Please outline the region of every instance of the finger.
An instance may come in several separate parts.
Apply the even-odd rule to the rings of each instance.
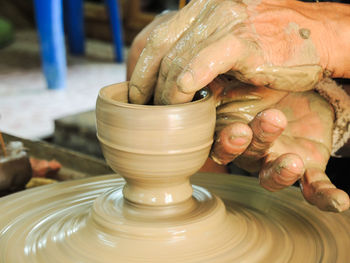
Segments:
[[[336,188],[331,182],[327,176],[321,169],[315,168],[311,168],[306,170],[306,171],[300,182],[303,195],[306,200],[311,204],[315,205],[320,209],[326,211],[339,212],[344,211],[348,209],[350,204],[349,201],[349,197],[347,193],[341,190]]]
[[[243,46],[240,40],[239,40],[232,34],[228,34],[199,51],[196,56],[192,59],[183,71],[178,77],[176,82],[179,92],[187,94],[192,94],[194,93],[208,84],[217,76],[228,71],[233,68],[243,53]]]
[[[194,19],[209,1],[192,1],[167,21],[159,25],[151,32],[146,45],[135,67],[134,73],[132,74],[129,87],[129,100],[131,103],[144,104],[149,101],[149,100],[152,95],[154,87],[155,86],[161,60],[165,56],[168,51],[178,39],[189,27],[193,23]]]
[[[253,138],[251,143],[243,155],[244,157],[253,158],[257,160],[266,156],[270,148],[273,143],[283,132],[287,125],[287,120],[284,114],[280,110],[274,109],[267,109],[258,114],[253,120],[250,124],[250,126],[253,132]]]
[[[200,169],[199,172],[222,173],[229,173],[228,167],[225,165],[220,165],[215,162],[210,158],[208,158],[205,163]]]
[[[259,174],[259,178],[261,186],[270,191],[277,191],[289,186],[293,185],[303,175],[305,170],[303,161],[299,156],[295,154],[288,153],[280,156],[276,159],[267,157],[265,164],[262,167]]]
[[[170,66],[166,66],[166,68],[171,68],[171,70],[166,72],[164,70],[165,67],[164,64],[170,63],[168,57],[164,60],[163,60],[160,73],[158,77],[157,85],[154,96],[154,104],[158,105],[177,104],[192,101],[194,94],[187,94],[177,91],[176,83],[176,79],[183,69],[182,64],[187,63],[183,54],[182,57],[179,57],[172,61]]]
[[[237,17],[232,17],[232,12],[242,9],[241,5],[235,2],[223,1],[215,5],[213,3],[213,8],[208,8],[199,15],[196,20],[171,49],[169,53],[163,58],[158,76],[158,80],[155,92],[155,104],[176,104],[191,101],[195,93],[193,92],[188,94],[179,91],[177,84],[177,78],[194,57],[203,49],[213,44],[223,37],[231,33],[234,27],[241,22],[241,19],[237,19]]]
[[[176,14],[176,11],[171,11],[157,16],[154,21],[153,21],[149,24],[137,35],[133,41],[128,54],[127,63],[127,80],[130,80],[132,74],[135,68],[137,62],[140,56],[142,51],[145,47],[146,46],[148,37],[155,28],[157,26],[169,19]]]
[[[252,132],[249,126],[243,123],[234,123],[227,126],[218,133],[217,138],[213,146],[210,157],[218,164],[226,164],[234,160],[238,156],[245,151],[250,142],[252,138]]]
[[[148,102],[152,96],[156,81],[160,63],[161,59],[165,54],[168,49],[170,48],[169,43],[160,46],[154,43],[163,43],[162,34],[153,32],[159,32],[162,30],[164,30],[160,24],[157,31],[153,31],[150,37],[148,38],[146,46],[143,50],[137,62],[133,73],[130,80],[129,89],[129,102],[139,104],[144,104]]]

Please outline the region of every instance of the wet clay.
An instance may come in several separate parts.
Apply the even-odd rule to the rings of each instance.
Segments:
[[[316,65],[287,66],[278,66],[262,65],[253,70],[249,70],[243,73],[241,72],[232,72],[230,73],[242,82],[246,82],[253,79],[260,86],[262,85],[274,89],[284,91],[290,91],[292,86],[294,92],[300,92],[310,90],[322,79],[323,70],[320,66]]]
[[[294,189],[289,189],[273,194],[262,189],[254,179],[228,175],[212,174],[197,174],[193,180],[195,186],[191,186],[189,177],[202,166],[208,155],[212,143],[215,121],[215,110],[213,97],[209,92],[201,99],[190,103],[170,106],[150,106],[127,104],[127,82],[104,88],[100,91],[96,111],[98,136],[106,159],[110,166],[124,177],[125,181],[117,175],[98,177],[46,186],[6,197],[0,200],[0,211],[6,211],[0,219],[0,262],[49,262],[176,262],[349,262],[350,256],[347,249],[350,245],[350,213],[336,214],[324,213],[306,203],[299,192]],[[210,188],[214,194],[203,188]]]
[[[192,193],[189,177],[201,168],[206,160],[212,144],[216,117],[214,99],[207,90],[207,96],[202,99],[189,103],[179,105],[159,106],[139,105],[124,103],[127,101],[128,83],[122,83],[103,88],[100,92],[96,108],[97,136],[108,164],[125,178],[127,182],[123,192],[126,199],[135,203],[153,206],[174,205],[190,198]]]
[[[228,229],[221,227],[214,229],[210,227],[213,214],[223,206],[220,201],[211,212],[201,206],[192,212],[193,217],[188,217],[181,221],[177,218],[144,222],[146,219],[131,220],[128,214],[123,222],[113,216],[122,210],[118,189],[122,188],[125,182],[116,175],[96,177],[47,186],[9,196],[0,200],[0,208],[3,213],[0,220],[0,262],[53,262],[199,262],[325,262],[349,262],[350,256],[348,249],[350,245],[350,211],[339,214],[321,212],[316,208],[307,204],[297,188],[291,188],[275,193],[271,193],[261,188],[256,179],[224,174],[199,173],[192,177],[192,182],[208,189],[222,198],[226,206],[226,212],[220,213],[228,219],[221,221]],[[203,244],[211,242],[212,247],[204,249]],[[210,205],[203,200],[201,204],[208,207]],[[200,198],[197,194],[196,186],[194,198]],[[98,217],[95,213],[105,211]],[[198,217],[199,212],[206,216]],[[101,207],[101,201],[106,203]],[[104,217],[106,221],[98,220]]]

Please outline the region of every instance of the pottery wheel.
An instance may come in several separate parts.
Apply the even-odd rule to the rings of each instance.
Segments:
[[[238,176],[219,174],[200,173],[192,176],[192,182],[196,185],[204,187],[220,197],[226,205],[226,212],[223,208],[222,202],[203,188],[195,186],[193,197],[198,204],[188,208],[191,214],[177,224],[161,221],[152,223],[152,213],[151,209],[148,218],[133,217],[139,219],[132,222],[128,219],[128,208],[119,204],[123,202],[121,189],[125,181],[115,176],[103,176],[51,185],[18,193],[1,199],[0,204],[0,263],[20,262],[207,262],[350,262],[350,211],[341,214],[327,213],[318,210],[304,201],[298,189],[290,188],[277,193],[270,193],[260,187],[256,179]],[[225,213],[215,231],[211,231],[211,213],[218,209]],[[200,251],[201,241],[212,242],[212,251]],[[198,235],[198,242],[185,243],[188,234]],[[168,249],[179,249],[178,242],[182,243],[180,253],[167,254]],[[187,225],[194,225],[190,233],[186,233]],[[151,234],[158,230],[157,238],[162,240],[156,240]],[[158,246],[156,258],[153,254],[154,246]]]

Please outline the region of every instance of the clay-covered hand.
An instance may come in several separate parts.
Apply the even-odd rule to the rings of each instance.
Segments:
[[[291,185],[300,179],[300,185],[304,196],[307,201],[323,210],[334,211],[343,211],[349,208],[349,196],[343,191],[336,188],[330,181],[325,173],[325,169],[330,156],[332,144],[332,134],[334,119],[334,114],[332,106],[314,91],[309,91],[296,93],[272,90],[264,87],[257,87],[241,83],[232,77],[222,75],[209,84],[216,98],[217,104],[217,116],[216,139],[212,149],[211,156],[217,163],[226,164],[232,161],[238,166],[252,173],[259,173],[260,184],[265,188],[271,191],[276,191]]]
[[[251,0],[247,1],[229,0],[192,0],[186,7],[172,15],[156,21],[148,27],[140,37],[144,39],[143,45],[145,45],[131,77],[129,94],[130,102],[142,104],[146,103],[154,96],[154,104],[172,104],[186,102],[192,99],[195,92],[205,86],[220,74],[228,72],[243,82],[280,90],[287,90],[300,91],[312,89],[315,83],[321,79],[326,69],[332,76],[346,76],[345,67],[347,62],[342,63],[343,71],[334,66],[340,64],[340,59],[336,52],[335,44],[340,35],[339,29],[332,20],[341,21],[345,16],[340,13],[342,5],[338,4],[331,5],[323,3],[307,3],[291,0],[286,1],[276,0]],[[337,13],[337,19],[333,14]]]

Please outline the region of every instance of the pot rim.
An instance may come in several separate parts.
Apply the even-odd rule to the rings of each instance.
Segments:
[[[150,109],[163,109],[163,111],[166,107],[167,109],[174,108],[182,108],[191,106],[199,104],[207,101],[212,98],[212,93],[208,87],[204,87],[202,90],[207,91],[206,95],[202,98],[197,100],[185,103],[168,105],[146,105],[127,103],[112,99],[104,94],[105,90],[113,88],[113,86],[128,85],[129,83],[127,80],[126,82],[116,83],[109,85],[105,86],[99,90],[98,96],[98,100],[99,99],[107,103],[117,106],[125,108],[138,109],[145,109],[143,110]]]

